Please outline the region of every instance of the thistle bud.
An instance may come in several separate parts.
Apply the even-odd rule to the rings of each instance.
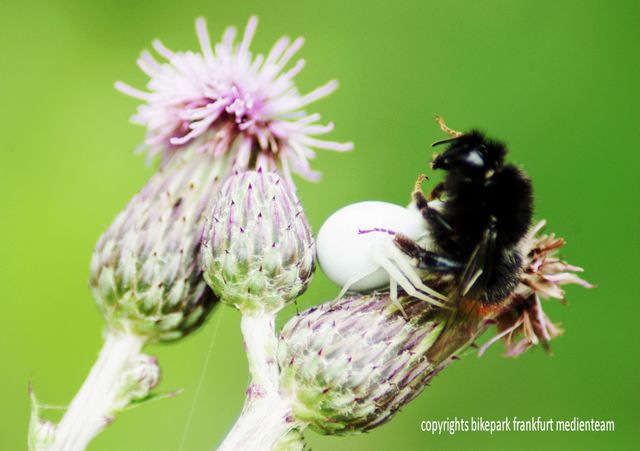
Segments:
[[[204,215],[205,208],[219,189],[220,177],[227,173],[229,164],[228,159],[193,150],[175,154],[149,181],[142,191],[133,198],[99,240],[92,259],[90,283],[94,296],[110,327],[127,330],[144,337],[149,341],[168,341],[180,338],[199,326],[218,300],[202,278],[200,244],[205,220]]]
[[[281,331],[278,355],[281,371],[281,390],[290,398],[294,417],[320,433],[329,434],[346,434],[366,431],[390,420],[399,409],[418,395],[430,379],[456,357],[452,355],[435,365],[426,358],[427,352],[440,334],[445,324],[446,316],[426,302],[414,299],[402,299],[403,307],[409,318],[408,322],[390,301],[388,294],[373,293],[345,298],[309,309],[289,321]]]
[[[298,200],[288,184],[274,173],[259,170],[237,173],[230,177],[220,191],[211,215],[203,246],[205,278],[217,296],[225,303],[233,306],[246,313],[277,312],[306,290],[314,269],[314,243],[308,223]]]

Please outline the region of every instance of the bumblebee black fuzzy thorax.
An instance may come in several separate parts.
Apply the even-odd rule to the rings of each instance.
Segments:
[[[527,175],[514,165],[505,163],[506,148],[502,143],[489,139],[481,132],[474,130],[433,145],[447,145],[445,150],[433,159],[432,168],[447,171],[444,180],[434,188],[428,200],[420,191],[414,192],[414,200],[429,225],[435,253],[420,261],[422,268],[452,273],[461,292],[459,296],[489,304],[497,303],[506,298],[516,286],[522,263],[519,247],[531,224],[533,204],[532,184]],[[450,263],[434,266],[434,254]]]

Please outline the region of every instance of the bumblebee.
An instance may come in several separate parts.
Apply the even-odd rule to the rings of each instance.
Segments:
[[[443,152],[435,155],[431,165],[432,169],[447,171],[444,180],[433,188],[429,196],[425,196],[420,188],[420,178],[412,195],[414,204],[418,208],[427,224],[433,245],[428,251],[402,235],[396,235],[395,244],[406,254],[416,259],[419,269],[451,276],[454,288],[450,295],[450,303],[454,308],[465,298],[486,305],[498,304],[509,296],[517,285],[522,263],[522,257],[519,245],[531,226],[533,209],[533,192],[531,180],[523,171],[514,165],[505,162],[507,148],[503,143],[489,138],[477,129],[462,133],[449,129],[439,117],[441,128],[449,134],[450,138],[434,143],[432,147],[447,146]]]
[[[432,244],[426,249],[402,234],[395,235],[394,244],[405,254],[413,259],[417,268],[432,274],[441,274],[449,287],[447,306],[451,309],[445,328],[427,354],[429,360],[437,363],[445,359],[466,343],[471,343],[480,329],[479,325],[486,318],[504,306],[517,286],[522,268],[521,244],[531,226],[533,210],[533,192],[531,180],[521,169],[504,161],[508,150],[503,143],[489,138],[478,130],[461,133],[448,128],[442,119],[438,118],[441,128],[452,137],[435,143],[433,147],[446,145],[445,151],[435,156],[431,164],[432,169],[446,171],[444,181],[435,186],[428,197],[422,193],[420,178],[412,195],[413,201],[427,224]]]

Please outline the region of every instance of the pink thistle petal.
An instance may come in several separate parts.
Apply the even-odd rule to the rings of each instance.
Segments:
[[[170,60],[175,58],[176,54],[163,45],[161,41],[157,39],[156,39],[152,41],[152,46],[156,52],[157,52],[166,59]]]
[[[522,354],[528,350],[532,345],[526,338],[521,339],[515,346],[510,346],[507,351],[506,356],[509,357],[516,357]]]
[[[136,61],[141,70],[147,75],[151,77],[155,77],[159,75],[162,69],[161,65],[157,62],[149,52],[145,50],[142,52],[140,58]]]
[[[293,56],[297,53],[304,43],[304,39],[301,37],[299,37],[287,48],[282,56],[278,62],[274,64],[274,72],[280,72]]]
[[[299,142],[306,144],[313,147],[341,152],[353,150],[353,143],[348,142],[346,143],[341,143],[329,141],[325,141],[312,138],[303,135],[298,138]]]
[[[204,17],[198,17],[196,20],[196,31],[200,46],[204,55],[205,59],[209,62],[213,62],[214,58],[213,51],[211,45],[210,37]]]
[[[318,124],[300,127],[299,131],[308,135],[316,135],[325,134],[331,132],[334,128],[334,124],[331,122],[326,125]]]
[[[223,34],[222,41],[222,47],[225,53],[227,53],[229,57],[233,54],[233,44],[235,39],[236,31],[235,27],[228,27]]]
[[[275,43],[267,57],[267,59],[264,64],[264,67],[272,66],[289,44],[289,37],[284,36]]]
[[[301,59],[296,62],[294,66],[286,72],[281,75],[278,80],[279,81],[283,82],[284,81],[288,81],[295,77],[304,67],[306,63],[304,59]]]
[[[520,327],[523,321],[524,320],[520,319],[515,324],[508,328],[497,334],[488,341],[483,345],[479,348],[478,356],[481,357],[491,345],[514,332],[518,327]]]
[[[150,100],[150,94],[132,87],[125,83],[120,81],[116,81],[114,85],[116,89],[126,95],[142,100]]]
[[[304,125],[311,124],[320,120],[321,119],[321,115],[317,113],[316,113],[309,115],[302,118],[296,121],[291,123],[291,124],[300,125]]]
[[[239,54],[243,54],[247,52],[256,30],[258,20],[256,16],[251,16],[245,29],[245,32],[239,50]]]
[[[308,160],[316,156],[311,148],[339,151],[352,150],[353,144],[321,140],[312,137],[333,131],[333,123],[319,124],[320,115],[306,113],[302,108],[328,95],[336,89],[337,82],[331,81],[301,96],[292,81],[305,65],[301,58],[289,70],[284,69],[305,42],[301,37],[291,42],[286,36],[277,41],[266,58],[262,55],[252,56],[250,48],[257,26],[257,17],[250,17],[239,44],[235,44],[236,30],[232,26],[225,30],[220,43],[212,45],[205,20],[201,17],[196,20],[196,30],[201,52],[172,52],[158,40],[153,40],[153,49],[167,61],[159,62],[148,52],[142,52],[137,64],[150,78],[147,93],[120,82],[115,87],[122,92],[143,101],[132,121],[148,128],[145,143],[149,156],[162,152],[165,158],[185,146],[194,144],[200,151],[213,152],[217,157],[230,152],[240,171],[260,161],[266,169],[283,171],[285,180],[291,181],[289,171],[294,171],[309,179],[317,179],[318,175],[311,168]]]
[[[324,85],[317,88],[311,92],[300,98],[296,105],[296,109],[314,102],[319,99],[327,96],[337,89],[339,83],[335,80],[332,80]]]

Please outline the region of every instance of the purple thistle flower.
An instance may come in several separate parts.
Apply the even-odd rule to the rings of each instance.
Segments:
[[[148,92],[139,90],[121,82],[116,82],[116,88],[126,94],[144,101],[132,118],[132,122],[145,126],[148,132],[143,146],[151,157],[161,152],[165,157],[189,144],[194,144],[202,151],[219,155],[234,152],[234,169],[240,171],[248,169],[250,164],[268,171],[280,170],[290,182],[290,172],[295,172],[308,179],[315,180],[320,175],[311,168],[308,160],[315,158],[314,148],[341,151],[352,150],[352,143],[341,143],[315,138],[333,130],[333,123],[319,124],[320,114],[307,114],[302,108],[336,90],[337,82],[333,80],[304,95],[299,93],[292,79],[304,67],[304,60],[300,59],[288,69],[284,69],[303,44],[301,37],[291,42],[286,36],[279,39],[266,57],[259,55],[253,56],[249,49],[257,24],[257,17],[251,17],[240,42],[235,42],[236,30],[232,27],[226,28],[221,41],[212,47],[204,18],[197,18],[196,26],[201,52],[173,52],[156,39],[152,46],[167,62],[159,62],[147,51],[142,52],[137,64],[151,78],[147,86]]]

